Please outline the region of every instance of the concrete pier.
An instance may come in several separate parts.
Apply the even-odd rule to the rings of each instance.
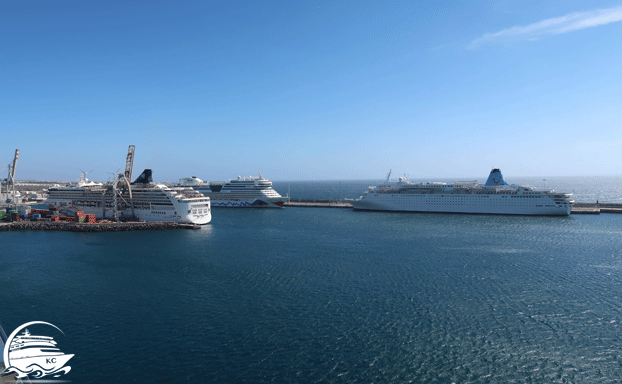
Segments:
[[[571,213],[574,214],[589,214],[612,213],[622,213],[622,204],[614,203],[587,203],[577,202],[573,205]]]
[[[337,208],[352,208],[351,204],[344,200],[321,200],[299,199],[292,199],[289,201],[285,202],[283,206],[288,207],[314,207]]]
[[[573,205],[571,214],[589,214],[612,213],[622,213],[622,204],[610,203],[582,203],[578,202]],[[312,207],[335,208],[352,208],[351,204],[346,200],[330,200],[308,199],[292,199],[284,203],[284,207]]]

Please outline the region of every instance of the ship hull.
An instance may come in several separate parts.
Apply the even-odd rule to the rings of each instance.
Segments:
[[[398,194],[385,193],[376,195],[372,194],[350,202],[354,210],[381,211],[418,212],[453,213],[488,214],[513,215],[532,215],[565,216],[570,215],[572,204],[559,205],[541,202],[534,203],[530,201],[524,202],[518,202],[499,195],[482,195],[446,194],[442,196],[419,194]]]
[[[181,223],[204,225],[211,221],[211,208],[204,212],[194,212],[188,207],[182,207],[179,209],[166,209],[163,207],[154,207],[151,209],[134,209],[135,217],[142,221],[151,222],[171,221]],[[70,201],[56,200],[47,200],[46,203],[50,208],[75,208],[85,212],[85,214],[94,214],[97,219],[113,219],[114,215],[114,211],[110,209],[106,209],[104,213],[101,208],[96,208],[87,206]],[[119,217],[131,217],[132,213],[131,210],[124,210],[119,212]]]
[[[266,196],[262,194],[258,196],[248,197],[242,195],[246,193],[256,193],[255,191],[251,192],[212,192],[209,187],[205,188],[200,188],[194,187],[194,190],[201,193],[205,196],[210,198],[211,206],[213,207],[226,208],[282,208],[287,198]]]

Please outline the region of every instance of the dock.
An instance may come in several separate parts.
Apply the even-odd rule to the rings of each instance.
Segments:
[[[589,214],[612,213],[622,213],[622,204],[614,203],[586,203],[576,202],[572,208],[571,214]]]
[[[600,214],[601,212],[600,208],[594,207],[572,207],[571,212],[571,214]]]
[[[571,214],[589,214],[612,213],[622,213],[622,204],[612,203],[585,203],[577,202],[572,206]],[[346,200],[330,200],[308,199],[292,199],[284,203],[283,207],[311,207],[318,208],[316,207],[327,208],[352,208],[352,205]]]
[[[291,199],[283,204],[284,207],[312,207],[335,208],[352,208],[351,204],[345,200],[324,200],[302,199]]]
[[[109,223],[102,223],[92,224],[86,223],[64,222],[25,221],[21,222],[0,223],[0,231],[13,231],[34,230],[53,231],[90,232],[117,232],[134,231],[157,230],[182,229],[200,229],[201,225],[191,224],[186,224],[171,222],[131,222]]]

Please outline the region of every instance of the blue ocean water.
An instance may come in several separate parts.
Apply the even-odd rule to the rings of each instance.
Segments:
[[[433,383],[582,382],[614,383],[622,381],[622,215],[613,214],[542,217],[361,212],[345,209],[291,208],[277,209],[213,209],[213,222],[199,230],[152,231],[119,233],[1,232],[0,268],[1,321],[7,333],[29,321],[46,321],[59,327],[66,335],[55,338],[62,352],[75,354],[65,379],[81,383],[150,382],[275,383],[428,382]]]

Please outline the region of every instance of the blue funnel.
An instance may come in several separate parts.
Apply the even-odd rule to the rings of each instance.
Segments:
[[[508,185],[504,180],[500,170],[501,169],[493,168],[485,184],[485,186],[493,186]]]

